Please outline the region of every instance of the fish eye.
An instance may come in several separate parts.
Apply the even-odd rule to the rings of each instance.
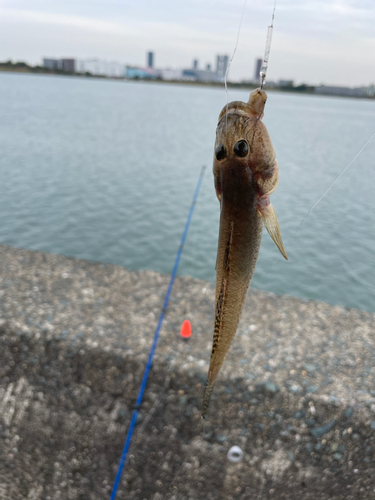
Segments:
[[[223,144],[219,143],[215,150],[215,156],[218,161],[222,160],[227,157],[227,153],[226,149]]]
[[[234,147],[234,152],[237,156],[242,157],[243,157],[247,156],[249,148],[247,143],[245,140],[241,140],[237,142]]]

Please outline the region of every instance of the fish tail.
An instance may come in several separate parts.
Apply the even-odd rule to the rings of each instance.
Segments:
[[[208,379],[206,385],[204,393],[203,402],[202,415],[202,419],[206,418],[208,408],[210,400],[214,387],[215,382]]]

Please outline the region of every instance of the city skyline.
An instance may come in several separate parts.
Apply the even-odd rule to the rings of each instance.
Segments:
[[[199,61],[194,59],[190,68],[179,69],[173,68],[155,68],[154,63],[155,53],[149,50],[146,54],[146,66],[135,65],[131,66],[95,59],[81,60],[69,59],[43,58],[42,67],[52,71],[59,70],[70,75],[75,73],[88,76],[123,77],[130,79],[158,79],[162,81],[177,81],[184,82],[191,81],[203,83],[223,83],[224,81],[229,61],[229,55],[216,55],[216,69],[209,64],[203,69],[199,69]],[[375,84],[357,87],[320,85],[312,86],[307,84],[295,85],[295,81],[279,79],[277,82],[268,80],[268,87],[275,89],[314,93],[322,95],[331,95],[351,97],[366,97],[375,98]],[[259,79],[262,59],[256,58],[255,62],[253,79],[245,80],[239,83],[255,85],[259,84]],[[87,63],[94,63],[94,67],[87,67]],[[103,71],[98,71],[101,64]],[[235,86],[237,82],[232,82]]]
[[[153,50],[157,55],[156,65],[160,67],[190,67],[193,59],[199,59],[201,69],[214,62],[215,54],[233,54],[243,6],[243,0],[208,0],[203,3],[196,0],[186,0],[182,6],[168,0],[131,2],[118,0],[109,3],[99,0],[94,2],[82,1],[75,4],[58,0],[46,2],[42,0],[0,0],[0,60],[23,60],[32,64],[39,64],[41,57],[53,54],[79,59],[94,57],[137,65],[143,64],[146,51]],[[375,36],[373,28],[375,13],[370,1],[332,0],[318,0],[306,1],[286,0],[277,4],[268,76],[269,80],[291,79],[298,83],[359,86],[375,82],[375,69],[369,62],[375,49]],[[235,81],[253,79],[255,59],[263,56],[266,33],[272,14],[273,0],[255,4],[248,0],[244,13],[237,51],[231,67],[231,79]]]
[[[174,68],[168,67],[164,68],[156,67],[154,63],[155,59],[155,54],[152,50],[145,53],[146,65],[130,65],[114,61],[108,61],[95,58],[82,59],[50,57],[43,57],[40,66],[48,70],[55,71],[61,71],[64,73],[77,73],[81,74],[88,73],[92,75],[115,77],[140,78],[158,78],[162,80],[176,80],[208,82],[224,82],[225,77],[229,61],[229,55],[217,54],[215,58],[216,64],[207,63],[204,68],[199,67],[199,62],[196,58],[192,62],[192,66],[187,68]]]

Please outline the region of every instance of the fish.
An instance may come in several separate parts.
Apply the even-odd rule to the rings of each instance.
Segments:
[[[202,418],[206,417],[210,399],[214,388],[215,380],[224,362],[237,329],[246,297],[255,269],[260,247],[263,223],[284,258],[288,260],[282,239],[277,216],[274,208],[270,202],[270,195],[276,190],[278,183],[278,161],[268,131],[262,120],[267,96],[265,91],[259,88],[252,91],[248,102],[236,101],[227,104],[220,113],[216,133],[213,167],[214,184],[217,197],[220,204],[220,221],[216,267],[215,313],[214,318],[213,342],[207,382],[203,399]]]

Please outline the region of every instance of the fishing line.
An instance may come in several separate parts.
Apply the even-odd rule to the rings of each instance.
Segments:
[[[228,96],[227,79],[228,73],[234,57],[238,46],[240,33],[244,14],[246,8],[247,0],[244,0],[244,2],[240,20],[235,47],[231,57],[229,61],[228,66],[225,73],[224,81],[226,96],[226,134],[227,132],[227,125],[228,101]]]
[[[260,88],[263,89],[263,87],[266,81],[266,74],[267,74],[269,58],[271,46],[273,30],[273,25],[276,6],[276,0],[275,0],[274,5],[271,22],[271,24],[272,25],[268,26],[266,41],[265,50],[263,61],[263,63],[260,72]]]
[[[367,146],[372,140],[375,135],[375,131],[359,151],[350,162],[339,175],[330,186],[323,194],[314,205],[313,205],[305,216],[297,229],[298,231],[306,219],[309,215],[320,202],[330,191],[337,182],[354,162]]]
[[[277,0],[275,0],[272,14],[271,23],[268,27],[265,50],[262,67],[260,73],[260,84],[261,84],[260,88],[262,89],[265,83],[268,66],[269,57],[271,46],[273,29],[273,25]],[[228,93],[227,80],[228,74],[238,46],[240,33],[243,19],[247,3],[247,0],[244,0],[244,2],[239,25],[235,47],[231,57],[227,68],[225,73],[224,82],[227,101],[226,104],[227,113],[228,111]]]
[[[375,136],[375,131],[366,142],[349,163],[336,178],[331,184],[328,188],[321,196],[313,205],[309,210],[295,230],[293,234],[293,239],[301,228],[307,218],[311,213],[324,198],[331,190],[334,186],[345,173],[354,162],[364,150],[372,140]],[[275,257],[271,264],[269,268],[271,270],[277,260],[278,260],[279,256],[275,256]]]
[[[265,50],[262,67],[260,73],[260,87],[262,90],[266,81],[266,77],[268,66],[269,56],[271,47],[273,28],[274,19],[276,6],[276,0],[274,2],[274,3],[271,21],[271,25],[268,26]],[[243,19],[247,3],[247,0],[244,0],[244,2],[237,34],[236,43],[231,57],[229,61],[228,66],[225,73],[224,82],[225,89],[226,95],[226,135],[228,135],[227,131],[228,129],[228,111],[229,101],[227,81],[228,74],[233,60],[238,46],[240,33]],[[222,168],[221,171],[221,179],[222,177]],[[257,118],[260,119],[261,115]]]
[[[161,313],[159,317],[148,359],[146,365],[133,412],[130,424],[123,449],[111,494],[110,500],[115,500],[120,482],[123,470],[134,431],[139,411],[142,401],[148,378],[152,365],[152,363],[165,314],[167,309],[171,292],[174,282],[190,224],[199,193],[206,167],[202,167],[192,201],[179,248],[176,257],[170,280],[164,301]]]
[[[295,236],[302,226],[307,218],[311,213],[330,191],[350,167],[368,145],[372,140],[375,136],[375,131],[358,152],[349,163],[343,170],[336,178],[328,188],[314,204],[309,210],[302,220],[298,227],[296,229],[293,236]],[[268,28],[264,55],[263,62],[260,72],[260,88],[262,89],[266,81],[266,76],[267,72],[272,39],[273,27],[276,5],[277,0],[275,0],[272,15],[271,24]],[[278,257],[275,257],[270,267],[271,268],[273,267]],[[227,103],[227,109],[228,107],[228,101]]]

